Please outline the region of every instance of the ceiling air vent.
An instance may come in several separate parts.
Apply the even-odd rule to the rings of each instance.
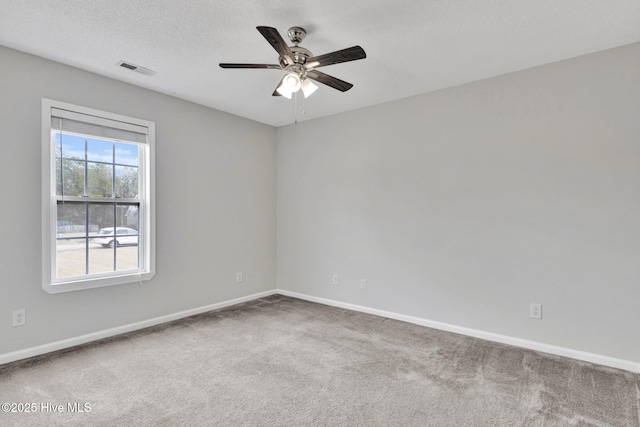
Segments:
[[[121,61],[116,64],[116,65],[144,75],[151,76],[155,74],[156,74],[156,72],[147,68],[130,63],[130,62]]]

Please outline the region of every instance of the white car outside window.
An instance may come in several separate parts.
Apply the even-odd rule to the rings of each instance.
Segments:
[[[138,232],[134,229],[122,227],[117,227],[115,238],[114,237],[114,228],[111,227],[100,229],[98,233],[99,237],[94,238],[93,242],[100,244],[104,247],[108,247],[113,248],[114,246],[131,245],[137,245],[139,236]]]

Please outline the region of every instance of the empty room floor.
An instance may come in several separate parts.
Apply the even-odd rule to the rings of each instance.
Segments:
[[[0,424],[12,426],[87,425],[106,425],[346,426],[640,426],[640,375],[633,373],[419,326],[279,295],[264,298],[50,354],[0,366],[0,392],[3,402],[28,404],[32,411],[0,412]]]

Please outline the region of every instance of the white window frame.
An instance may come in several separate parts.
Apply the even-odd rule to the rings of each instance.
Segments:
[[[156,123],[49,99],[42,98],[42,182],[42,288],[49,293],[60,293],[150,280],[155,274],[155,156],[154,152],[155,132]],[[139,172],[140,199],[139,220],[139,230],[140,234],[139,249],[140,253],[138,269],[64,278],[56,278],[56,262],[57,204],[55,166],[55,142],[52,137],[51,117],[53,108],[74,114],[81,114],[82,120],[91,123],[94,119],[96,124],[108,123],[113,127],[118,127],[118,122],[126,129],[127,124],[147,128],[147,144],[139,144],[144,148],[140,157]]]

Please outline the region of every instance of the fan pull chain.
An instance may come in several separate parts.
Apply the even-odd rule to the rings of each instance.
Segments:
[[[298,123],[297,114],[297,93],[298,92],[294,93],[294,124],[296,124]]]

